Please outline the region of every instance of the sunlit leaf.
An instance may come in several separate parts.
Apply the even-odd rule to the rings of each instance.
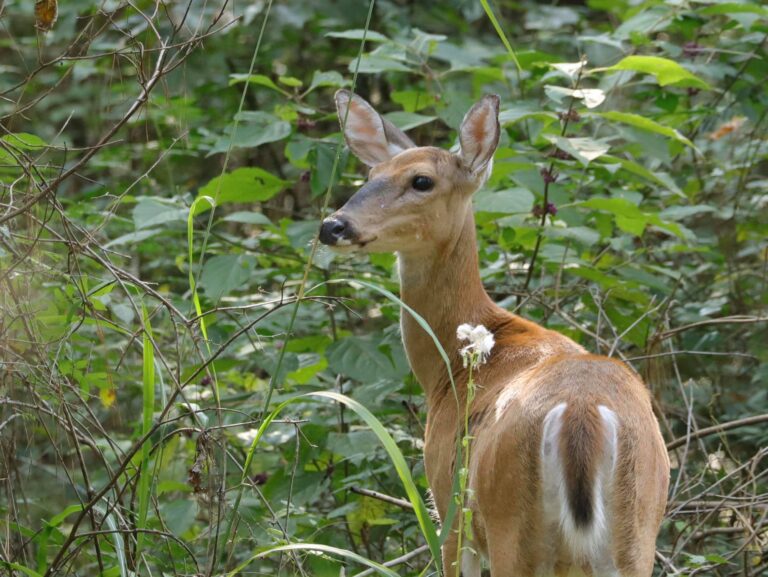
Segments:
[[[216,201],[217,205],[232,202],[252,202],[268,200],[284,189],[288,182],[281,179],[260,168],[254,167],[244,167],[214,178],[199,190],[198,195],[209,196]],[[208,203],[202,203],[196,207],[194,214],[199,214],[209,209]]]
[[[692,142],[675,129],[663,125],[638,114],[614,111],[597,113],[600,116],[609,120],[624,123],[647,131],[656,133],[678,141],[688,146],[695,148]]]
[[[614,65],[603,70],[609,71],[630,70],[655,76],[660,86],[672,85],[705,89],[711,88],[707,83],[672,60],[663,57],[634,55],[626,57]]]

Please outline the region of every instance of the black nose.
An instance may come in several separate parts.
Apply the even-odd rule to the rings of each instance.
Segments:
[[[353,236],[353,230],[351,224],[342,216],[332,216],[325,219],[322,224],[320,231],[319,238],[323,244],[332,246],[340,243],[340,241],[350,240]]]

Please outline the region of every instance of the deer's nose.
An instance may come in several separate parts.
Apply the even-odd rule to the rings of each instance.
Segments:
[[[322,224],[320,230],[319,239],[323,244],[331,246],[342,244],[350,244],[343,241],[350,241],[354,235],[351,223],[344,216],[332,216],[325,219]]]

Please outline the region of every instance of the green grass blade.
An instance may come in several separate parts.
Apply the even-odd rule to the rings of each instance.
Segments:
[[[0,562],[4,565],[9,568],[20,572],[29,577],[43,577],[42,574],[27,567],[17,563],[12,563],[1,561]]]
[[[397,573],[390,569],[384,566],[359,555],[351,551],[321,544],[289,544],[271,548],[254,555],[244,562],[231,572],[227,574],[227,577],[231,577],[242,574],[243,569],[255,560],[265,557],[273,553],[278,552],[301,550],[307,551],[311,553],[317,551],[336,556],[348,558],[360,564],[368,567],[387,577],[399,577]]]
[[[198,204],[205,202],[212,208],[216,205],[214,199],[208,196],[200,196],[194,201],[190,207],[187,219],[188,262],[189,269],[188,273],[189,283],[196,314],[199,318],[200,325],[203,336],[207,345],[208,341],[207,329],[205,319],[202,315],[202,310],[197,290],[197,285],[194,273],[194,250],[193,246],[194,236],[194,217]]]
[[[438,351],[445,365],[454,394],[456,398],[456,389],[450,361],[446,352],[436,335],[425,319],[392,292],[382,287],[372,283],[355,279],[334,279],[317,284],[312,290],[326,284],[351,284],[355,283],[366,287],[384,296],[391,301],[397,304],[404,310],[408,312],[412,317],[425,331],[429,335]]]
[[[413,506],[419,525],[432,554],[439,565],[440,555],[440,542],[436,528],[413,480],[404,457],[397,444],[380,421],[365,407],[357,401],[339,393],[325,391],[321,392],[308,393],[308,396],[313,396],[332,399],[346,406],[356,412],[376,435],[386,450],[400,478],[409,500]]]
[[[342,394],[331,392],[320,391],[305,394],[286,400],[276,407],[264,420],[257,431],[248,451],[244,465],[240,488],[233,507],[234,511],[238,510],[247,477],[258,443],[274,419],[290,404],[313,397],[327,398],[343,404],[356,412],[366,423],[377,436],[387,452],[398,473],[407,495],[413,507],[421,530],[439,569],[440,566],[440,540],[436,529],[428,510],[415,485],[404,457],[394,440],[379,420],[366,408],[356,401]],[[229,536],[234,518],[234,513],[229,521],[226,536]]]
[[[142,309],[144,329],[143,342],[143,380],[142,387],[143,391],[142,412],[142,435],[147,435],[152,428],[155,405],[155,367],[150,318],[146,307],[142,303]],[[139,506],[137,525],[137,529],[145,529],[151,493],[151,482],[149,465],[151,448],[151,442],[147,439],[142,448],[138,494]],[[145,534],[142,530],[138,532],[136,553],[137,558],[141,550]]]
[[[108,528],[112,531],[111,536],[117,557],[118,565],[121,577],[129,577],[129,572],[127,567],[125,547],[123,539],[116,522],[113,513],[107,514],[107,509],[97,506],[94,508],[104,516],[104,520]]]
[[[449,377],[452,389],[458,406],[458,398],[450,362],[446,352],[436,335],[425,319],[392,292],[378,285],[365,281],[346,279],[335,279],[316,285],[312,290],[324,284],[331,284],[342,283],[349,284],[356,283],[375,291],[402,307],[402,309],[412,316],[417,323],[424,329],[433,341],[446,367],[446,371]],[[451,499],[447,513],[442,522],[442,527],[451,527],[459,508],[454,499]],[[459,468],[456,468],[452,482],[452,495],[458,494],[459,486]],[[461,435],[457,435],[456,444],[456,456],[457,462],[461,462],[462,456],[462,450]],[[450,531],[441,531],[439,542],[444,543]]]
[[[485,12],[492,24],[497,34],[506,48],[517,68],[518,72],[522,72],[522,68],[518,60],[515,52],[487,0],[480,0]]]

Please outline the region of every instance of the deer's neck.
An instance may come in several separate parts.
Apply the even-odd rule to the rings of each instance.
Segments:
[[[456,336],[457,327],[462,323],[493,325],[496,317],[504,312],[492,302],[482,284],[479,271],[474,216],[470,204],[459,234],[454,236],[454,241],[429,254],[399,254],[399,267],[401,286],[401,299],[425,319],[434,332],[450,359],[453,372],[461,365],[459,350],[461,345]],[[412,370],[427,394],[428,399],[449,383],[446,367],[432,339],[407,311],[403,311],[401,322],[404,344]]]

